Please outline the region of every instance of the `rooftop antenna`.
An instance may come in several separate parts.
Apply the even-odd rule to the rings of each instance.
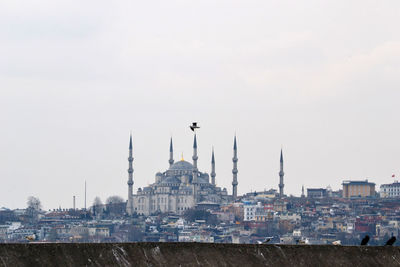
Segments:
[[[86,212],[86,194],[87,190],[86,181],[85,179],[85,185],[84,200],[84,208]]]

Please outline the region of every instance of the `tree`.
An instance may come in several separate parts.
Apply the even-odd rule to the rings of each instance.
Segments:
[[[103,205],[102,201],[101,201],[100,197],[96,196],[93,202],[93,206]]]
[[[105,210],[106,216],[114,217],[123,216],[126,212],[126,203],[122,197],[114,195],[107,198],[106,203],[106,212]]]
[[[38,198],[31,196],[29,198],[28,196],[27,205],[26,214],[32,224],[33,223],[38,220],[38,214],[41,209],[42,206],[40,201]]]
[[[100,198],[100,197],[96,196],[93,202],[93,210],[95,214],[96,215],[102,212],[103,210],[103,204]]]
[[[32,209],[36,211],[40,211],[42,207],[41,203],[39,199],[39,198],[33,196],[29,196],[31,197],[28,197],[27,203],[27,207],[28,209]]]
[[[114,204],[121,203],[125,202],[123,198],[119,196],[115,195],[113,196],[111,196],[107,198],[106,203],[107,204],[112,204],[110,203]]]

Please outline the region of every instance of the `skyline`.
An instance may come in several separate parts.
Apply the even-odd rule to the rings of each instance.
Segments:
[[[262,188],[264,189],[255,188],[245,192],[240,191],[240,179],[238,188],[240,193],[239,195],[255,191],[259,192],[265,190],[274,189],[279,193],[279,183],[275,186],[267,187]],[[183,157],[183,151],[180,157],[176,157],[175,152],[173,152],[173,155],[175,162],[182,160],[189,161],[187,162],[192,162],[190,154],[187,158]],[[84,190],[83,196],[77,195],[71,195],[73,203],[78,200],[80,196],[84,200],[86,187],[87,185],[87,180],[84,180]],[[231,182],[228,186],[218,184],[218,179],[216,179],[217,185],[228,190],[228,194],[232,195],[232,186]],[[92,204],[92,200],[89,198],[85,204],[85,201],[82,202],[82,207],[78,203],[77,207],[80,208],[84,208],[85,206],[90,207]],[[137,181],[133,178],[135,191],[140,187],[142,188],[152,183],[151,181],[146,184],[140,183],[138,184],[143,184],[143,186],[135,186],[136,182]],[[282,145],[279,154],[279,165],[281,165],[282,161],[285,162],[282,157],[282,152],[284,156]],[[326,188],[327,186],[331,186],[331,184],[326,185],[322,185],[310,187],[311,186],[305,186],[305,189],[310,188]],[[297,192],[293,194],[291,193],[284,193],[288,196],[292,195],[296,197],[300,197],[302,188]],[[332,189],[335,190],[341,189],[341,185],[343,181],[352,179],[351,178],[345,179],[340,180],[338,186]],[[134,145],[132,145],[134,137],[130,138],[128,149],[132,146],[134,151]],[[214,151],[214,146],[212,146],[212,153],[210,159],[210,167],[211,165],[211,161],[214,156],[215,158]],[[115,195],[121,196],[124,200],[128,200],[127,199],[126,195],[116,193]],[[235,143],[236,145],[236,135],[234,135],[234,140],[232,143],[232,152]],[[101,199],[105,202],[106,198],[113,195],[104,195]],[[393,179],[387,182],[388,183],[394,182],[392,181],[397,179],[397,177],[392,177],[393,173],[390,178]],[[280,183],[280,172],[279,170],[276,180]],[[376,191],[379,192],[379,184],[377,184]],[[369,178],[364,179],[353,179],[351,180],[365,180]],[[133,163],[135,160],[135,156],[133,152]],[[70,208],[68,205],[60,208]],[[206,173],[210,174],[210,171],[205,170]],[[284,183],[286,187],[286,181],[284,178]],[[369,182],[376,182],[373,180],[369,180]],[[129,174],[127,174],[125,178],[128,178]],[[37,197],[40,199],[40,196],[34,195]],[[17,208],[24,208],[22,207],[14,207]],[[96,197],[100,195],[97,193]],[[192,136],[196,136],[193,133]],[[52,208],[58,208],[58,206]],[[171,158],[168,158],[168,162],[169,160]],[[305,185],[303,183],[302,187]],[[171,136],[171,139],[174,140]],[[135,168],[132,169],[135,171]],[[132,136],[131,134],[130,132],[130,136]],[[10,207],[4,206],[8,208]],[[239,150],[240,152],[240,147]],[[211,171],[211,166],[210,169]]]
[[[182,154],[190,162],[192,141],[189,124],[197,120],[201,128],[198,132],[198,166],[201,171],[211,172],[211,152],[214,145],[216,166],[216,185],[232,190],[232,143],[235,132],[238,139],[238,195],[255,190],[279,188],[279,154],[282,146],[285,160],[285,194],[301,195],[301,188],[331,186],[336,191],[343,180],[370,180],[378,185],[392,182],[391,174],[400,175],[400,121],[397,115],[400,96],[400,38],[397,27],[400,23],[400,2],[392,0],[377,4],[373,1],[336,1],[332,2],[308,1],[200,1],[185,2],[179,0],[136,3],[124,0],[117,3],[90,0],[85,2],[40,0],[35,2],[23,0],[0,2],[0,164],[0,207],[25,208],[28,196],[39,196],[45,209],[72,206],[72,195],[76,196],[77,207],[83,207],[84,181],[88,181],[87,202],[89,207],[97,195],[103,200],[110,195],[120,195],[126,199],[129,131],[133,133],[134,191],[154,180],[155,172],[168,168],[169,142],[173,136],[176,160]]]

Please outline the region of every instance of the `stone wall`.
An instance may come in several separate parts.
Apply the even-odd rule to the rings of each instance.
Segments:
[[[12,267],[23,266],[239,266],[243,267],[248,266],[346,266],[400,266],[400,247],[377,247],[369,246],[361,247],[355,246],[311,245],[261,245],[227,244],[183,243],[106,243],[96,244],[78,243],[64,244],[58,243],[32,244],[0,244],[0,266],[8,266]]]

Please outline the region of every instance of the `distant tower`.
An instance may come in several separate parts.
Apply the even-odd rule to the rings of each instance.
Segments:
[[[215,170],[215,162],[214,151],[214,147],[212,150],[211,168],[211,174],[210,172],[212,184],[215,185],[215,179],[216,175]]]
[[[233,188],[232,193],[234,201],[237,197],[237,184],[238,186],[237,175],[238,172],[237,165],[238,160],[237,155],[237,147],[236,136],[235,134],[234,140],[233,153],[233,157],[232,159],[233,163],[233,167],[232,171],[233,175],[233,179],[232,184]]]
[[[129,164],[128,175],[128,199],[127,206],[126,210],[129,215],[131,215],[134,213],[133,202],[133,158],[132,153],[133,155],[132,140],[132,135],[130,135],[129,154],[128,160]]]
[[[168,163],[169,161],[169,165],[170,167],[172,166],[174,162],[173,155],[173,145],[172,138],[171,136],[170,143],[170,150],[169,148],[170,157]]]
[[[304,190],[304,185],[302,185],[302,192],[301,197],[304,198],[305,197]]]
[[[279,175],[280,179],[279,186],[279,193],[280,197],[283,197],[284,193],[284,185],[283,181],[284,177],[283,164],[283,155],[282,150],[281,148],[280,163],[280,170]]]
[[[197,184],[197,171],[198,173],[197,162],[198,158],[197,153],[197,146],[196,133],[194,136],[193,150],[193,154],[192,158],[193,162],[193,183]]]
[[[86,181],[85,179],[85,184],[84,188],[85,192],[84,193],[84,209],[86,212],[87,197],[86,199],[87,195],[87,186]]]

